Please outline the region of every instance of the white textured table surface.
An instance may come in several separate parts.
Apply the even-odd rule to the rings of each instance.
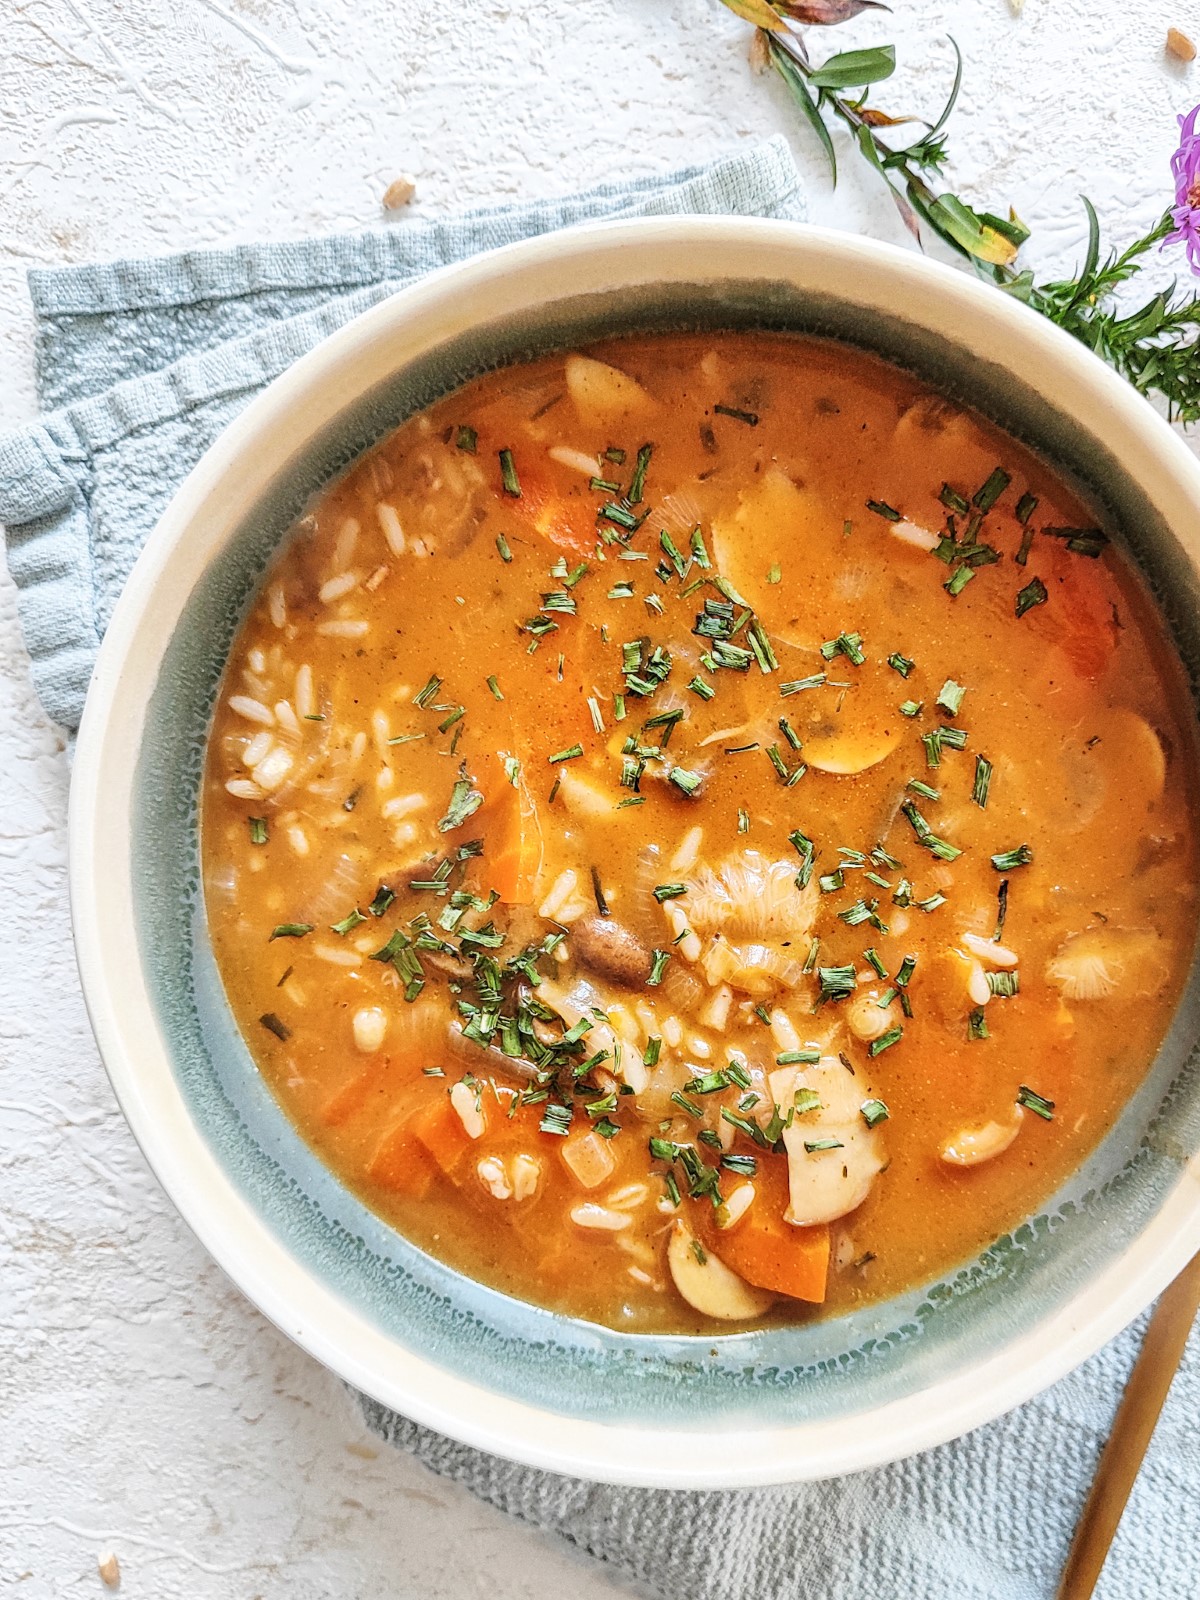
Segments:
[[[11,583],[0,578],[0,1587],[33,1600],[101,1594],[96,1551],[118,1551],[127,1600],[322,1600],[366,1596],[598,1600],[630,1590],[371,1440],[337,1382],[279,1335],[227,1283],[172,1212],[133,1145],[98,1062],[77,988],[69,937],[65,877],[66,753],[32,694]],[[813,219],[898,237],[889,206],[849,169],[835,196],[779,90],[748,74],[745,27],[704,0],[0,0],[0,426],[24,421],[35,410],[25,266],[378,224],[380,193],[401,170],[417,174],[419,213],[537,194],[717,156],[739,140],[788,129],[812,186]],[[817,41],[819,49],[896,40],[903,68],[879,103],[936,114],[952,68],[945,32],[955,33],[968,63],[965,87],[951,130],[955,182],[996,210],[1010,200],[1036,233],[1026,255],[1036,264],[1067,265],[1083,234],[1076,194],[1086,191],[1123,240],[1158,214],[1166,198],[1175,117],[1200,91],[1162,52],[1168,24],[1200,33],[1198,0],[1029,0],[1018,19],[1005,0],[895,0],[898,16],[870,15]],[[825,1600],[818,1574],[802,1593]]]

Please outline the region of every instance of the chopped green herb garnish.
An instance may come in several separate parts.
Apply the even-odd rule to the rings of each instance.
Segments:
[[[342,936],[346,935],[356,927],[366,922],[367,918],[355,907],[347,916],[337,923],[330,925],[332,931]]]
[[[548,1102],[545,1107],[539,1126],[541,1132],[564,1137],[569,1133],[573,1116],[572,1108],[568,1105]]]
[[[291,1037],[291,1031],[275,1013],[268,1012],[259,1017],[259,1021],[262,1026],[282,1041],[286,1042]]]
[[[780,563],[774,563],[768,571],[766,578],[768,583],[774,585],[780,583],[782,574]]]
[[[1026,490],[1018,500],[1015,510],[1016,519],[1023,525],[1027,524],[1038,504],[1038,498]]]
[[[987,972],[987,983],[991,995],[1000,998],[1010,998],[1016,996],[1019,992],[1019,973],[1014,970],[1004,970]]]
[[[414,698],[413,704],[422,709],[426,709],[435,698],[441,687],[442,680],[435,675],[430,678],[424,687]]]
[[[661,903],[681,897],[687,893],[686,885],[681,883],[662,884],[655,887],[653,891],[654,898]]]
[[[868,499],[865,506],[875,514],[893,523],[901,521],[902,517],[900,512],[888,504],[880,501]]]
[[[467,774],[465,763],[460,767],[460,776],[454,783],[450,801],[446,814],[438,823],[438,829],[442,832],[452,831],[460,826],[479,809],[483,802],[484,796],[474,788],[472,778]]]
[[[279,938],[301,938],[314,931],[315,924],[284,923],[275,926],[270,935],[268,942],[272,942]]]
[[[948,678],[937,696],[936,705],[946,711],[951,715],[956,715],[961,705],[965,692],[965,687]]]
[[[1049,526],[1043,526],[1041,530],[1043,535],[1058,538],[1065,541],[1068,550],[1095,558],[1099,556],[1107,542],[1107,537],[1099,528],[1084,528]]]
[[[701,785],[702,781],[701,775],[683,768],[676,766],[671,768],[667,779],[689,797],[694,796]]]
[[[697,675],[688,683],[687,688],[703,700],[708,701],[714,698],[716,692],[712,685]]]
[[[1000,884],[998,890],[998,910],[996,926],[992,938],[993,942],[1000,943],[1007,912],[1007,905],[1009,889],[1009,881],[1005,878]]]
[[[991,509],[1011,482],[1011,476],[998,466],[992,472],[984,483],[972,498],[975,506],[980,512],[985,513]]]
[[[867,1128],[873,1128],[879,1123],[888,1119],[890,1114],[887,1105],[880,1099],[868,1099],[861,1104],[860,1111]]]
[[[489,675],[486,680],[488,686],[496,701],[503,701],[504,697],[499,687],[497,678],[493,675]]]
[[[906,787],[922,797],[934,802],[940,801],[940,791],[917,779],[908,780]]]
[[[744,807],[738,807],[738,833],[743,834],[748,833],[751,821],[749,812]]]
[[[987,1040],[990,1036],[983,1007],[977,1007],[969,1015],[967,1025],[967,1040],[973,1042]]]
[[[1023,844],[1014,849],[992,855],[990,859],[993,866],[998,872],[1007,872],[1029,864],[1034,859],[1029,845]]]
[[[465,425],[457,427],[456,444],[458,450],[475,455],[477,447],[477,432],[474,428]]]
[[[821,892],[826,893],[835,892],[844,887],[845,882],[843,870],[839,868],[830,873],[822,875],[818,878],[818,885]]]
[[[1015,603],[1015,614],[1019,619],[1031,609],[1046,602],[1048,598],[1048,592],[1042,580],[1035,576],[1027,585],[1018,592]]]
[[[650,973],[646,981],[649,986],[657,986],[661,981],[667,966],[671,958],[671,953],[657,948],[652,951],[652,964]]]
[[[715,413],[740,421],[750,427],[757,427],[759,420],[759,414],[750,411],[728,406],[719,403],[714,405],[713,409]]]
[[[905,657],[897,651],[887,657],[887,665],[899,673],[902,677],[907,679],[915,667],[915,662]]]
[[[1031,1111],[1044,1120],[1052,1120],[1055,1107],[1055,1102],[1037,1093],[1023,1084],[1019,1090],[1016,1103]]]
[[[643,1062],[648,1067],[653,1067],[659,1062],[662,1042],[661,1037],[651,1036],[647,1041],[645,1049],[642,1053]]]
[[[899,713],[909,718],[914,718],[919,715],[923,708],[923,702],[917,702],[912,700],[908,700],[899,705]]]
[[[582,757],[584,753],[582,745],[578,743],[564,750],[551,755],[547,759],[549,764],[558,764]]]
[[[876,950],[872,946],[863,952],[864,958],[880,978],[885,978],[887,974],[887,968]]]
[[[503,489],[506,494],[517,499],[521,496],[521,489],[511,448],[506,448],[499,451],[499,459]]]
[[[868,1055],[873,1059],[898,1042],[903,1037],[903,1029],[898,1025],[893,1027],[868,1045]]]
[[[951,511],[966,516],[970,510],[969,502],[953,489],[949,483],[944,483],[938,497],[940,502]]]
[[[952,596],[958,596],[975,575],[975,568],[965,564],[959,566],[943,586],[946,591]]]
[[[802,679],[782,683],[779,690],[781,697],[787,697],[805,690],[817,688],[826,682],[826,674],[822,672]]]
[[[644,444],[637,453],[635,468],[627,498],[628,504],[633,505],[639,504],[643,497],[646,473],[653,450],[653,444]]]
[[[804,1149],[807,1154],[814,1154],[844,1148],[843,1142],[831,1137],[804,1142]]]
[[[368,907],[368,911],[377,918],[383,916],[395,899],[395,892],[388,886],[382,883],[377,890],[375,895]]]
[[[813,1048],[803,1048],[792,1051],[782,1052],[775,1057],[776,1064],[780,1066],[797,1065],[817,1065],[820,1060],[820,1051]]]
[[[847,998],[857,986],[857,976],[853,963],[841,966],[831,967],[816,967],[821,1001],[828,1000],[838,1001]]]
[[[861,665],[866,658],[862,648],[862,638],[857,632],[851,633],[843,632],[834,639],[824,642],[820,648],[822,656],[827,660],[831,660],[838,654],[844,655],[855,665]]]
[[[409,742],[421,740],[428,736],[424,733],[413,733],[394,736],[387,740],[388,746],[397,746]]]
[[[268,819],[264,817],[249,817],[248,822],[249,835],[251,844],[257,846],[265,845],[268,840]]]

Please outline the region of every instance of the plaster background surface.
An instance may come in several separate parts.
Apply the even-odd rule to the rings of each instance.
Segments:
[[[71,957],[65,875],[66,742],[33,698],[10,580],[0,579],[0,1587],[31,1600],[100,1595],[96,1550],[118,1551],[126,1600],[322,1600],[335,1596],[598,1600],[634,1592],[600,1568],[504,1517],[371,1439],[338,1382],[287,1342],[229,1286],[161,1196],[117,1110],[91,1040]],[[35,407],[26,266],[380,224],[380,194],[400,171],[417,175],[419,214],[542,194],[718,156],[738,141],[787,130],[810,184],[813,220],[902,240],[891,206],[858,173],[842,140],[843,180],[834,194],[812,144],[775,82],[753,78],[746,64],[747,28],[709,0],[55,0],[0,0],[0,427],[32,417]],[[1007,0],[895,0],[895,15],[870,14],[816,43],[834,49],[893,38],[903,65],[879,103],[936,115],[952,74],[951,32],[968,62],[963,93],[951,127],[952,182],[995,210],[1010,202],[1035,231],[1025,256],[1040,269],[1066,269],[1082,248],[1084,191],[1120,242],[1150,223],[1165,203],[1176,116],[1200,96],[1200,74],[1167,62],[1161,48],[1169,24],[1200,35],[1198,0],[1029,0],[1018,17]],[[1108,1600],[1137,1593],[1137,1567],[1156,1558],[1132,1536],[1098,1592]],[[1195,1504],[1177,1511],[1200,1534]]]

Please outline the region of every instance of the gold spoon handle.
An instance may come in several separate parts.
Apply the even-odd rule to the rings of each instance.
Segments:
[[[1182,1356],[1200,1304],[1200,1254],[1196,1255],[1162,1295],[1148,1324],[1140,1351],[1129,1378],[1072,1543],[1057,1593],[1057,1600],[1090,1600]]]

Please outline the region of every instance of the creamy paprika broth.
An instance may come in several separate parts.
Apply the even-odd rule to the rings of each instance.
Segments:
[[[1190,696],[1159,617],[1133,569],[1058,475],[1006,435],[872,357],[812,339],[732,333],[634,338],[485,375],[404,424],[323,493],[285,542],[235,642],[217,706],[204,779],[202,842],[207,915],[228,998],[262,1074],[304,1137],[342,1181],[411,1241],[474,1278],[546,1307],[623,1329],[697,1331],[840,1311],[952,1269],[1038,1208],[1102,1137],[1160,1045],[1193,952],[1196,848],[1185,795],[1196,774]]]

